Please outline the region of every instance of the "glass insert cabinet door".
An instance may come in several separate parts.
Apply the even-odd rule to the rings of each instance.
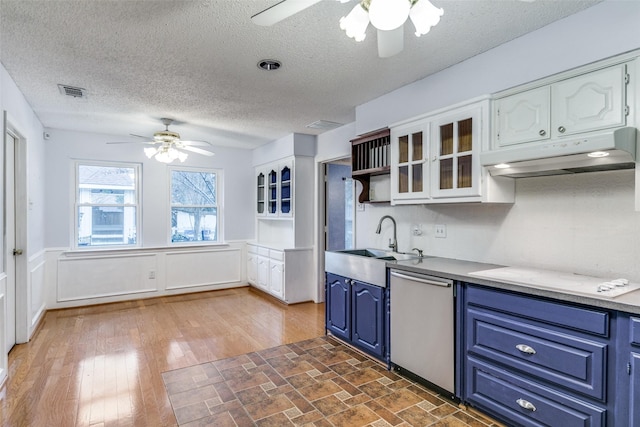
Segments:
[[[427,161],[429,149],[428,139],[429,135],[429,122],[401,127],[392,129],[392,177],[391,181],[392,189],[392,196],[395,201],[404,199],[412,200],[425,198],[429,197]]]
[[[270,215],[278,215],[278,174],[277,170],[271,169],[268,173],[267,177],[268,185],[267,194],[268,192],[268,209],[267,213]]]
[[[290,216],[292,212],[292,189],[291,168],[288,164],[280,167],[280,213],[285,216]]]
[[[266,178],[264,172],[258,172],[256,179],[257,198],[257,202],[256,211],[258,215],[262,215],[266,213],[265,210],[265,190]]]
[[[480,128],[481,116],[472,109],[453,116],[444,117],[434,122],[433,127],[434,154],[432,158],[432,197],[449,197],[479,195],[479,182],[480,178],[478,154],[480,150]]]

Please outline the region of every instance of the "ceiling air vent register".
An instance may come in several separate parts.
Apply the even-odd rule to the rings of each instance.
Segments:
[[[84,88],[76,87],[68,85],[58,84],[58,86],[60,93],[64,95],[69,96],[76,98],[86,98],[86,91]]]

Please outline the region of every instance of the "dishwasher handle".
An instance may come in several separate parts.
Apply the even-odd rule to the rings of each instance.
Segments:
[[[391,276],[399,278],[418,282],[430,285],[445,287],[451,287],[454,281],[447,279],[439,278],[423,275],[416,275],[401,273],[395,270],[390,271]]]

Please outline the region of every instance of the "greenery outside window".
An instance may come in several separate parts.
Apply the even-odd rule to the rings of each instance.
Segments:
[[[221,178],[221,172],[212,170],[201,170],[178,168],[171,168],[171,243],[208,242],[215,243],[221,240],[219,233],[221,221],[221,214],[218,203],[219,189]]]
[[[90,247],[123,246],[138,246],[139,214],[139,164],[77,162],[76,165],[75,246],[79,248]]]

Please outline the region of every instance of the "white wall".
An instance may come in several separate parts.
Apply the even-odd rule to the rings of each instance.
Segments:
[[[640,1],[606,0],[599,4],[462,62],[424,79],[408,85],[362,105],[356,108],[356,132],[360,134],[384,127],[394,122],[406,119],[482,95],[496,92],[640,47],[640,32],[637,27],[640,20]]]
[[[32,334],[45,308],[44,275],[44,249],[45,211],[44,204],[45,182],[44,170],[45,160],[43,141],[43,127],[28,103],[4,67],[0,64],[0,111],[6,111],[8,124],[19,133],[22,144],[26,151],[26,198],[25,203],[27,209],[25,223],[27,233],[25,245],[23,258],[16,258],[17,276],[19,280],[16,291],[16,338],[18,342],[25,342]],[[5,293],[6,282],[3,278],[0,285],[0,295]],[[6,324],[5,307],[1,311],[2,326]],[[5,349],[4,334],[0,334],[2,337],[0,347]],[[1,297],[3,306],[8,302]],[[2,247],[3,252],[9,248]],[[2,204],[1,209],[7,208]],[[4,165],[0,166],[3,172]],[[11,258],[6,262],[12,262]]]
[[[578,175],[518,179],[516,185],[516,200],[514,205],[485,205],[475,204],[396,206],[367,204],[364,212],[356,212],[356,247],[386,248],[392,233],[391,222],[385,221],[381,235],[374,234],[377,224],[382,215],[391,214],[397,220],[399,250],[405,252],[417,246],[429,255],[508,265],[532,266],[606,277],[626,277],[640,283],[640,213],[634,211],[634,171],[613,171]],[[498,91],[628,51],[640,48],[640,32],[636,29],[640,18],[640,2],[622,1],[607,1],[409,85],[360,106],[356,110],[357,121],[318,138],[318,162],[338,157],[339,153],[349,154],[349,138],[372,130],[480,95]],[[437,240],[433,234],[435,224],[447,225],[447,238]],[[423,236],[414,236],[411,231],[413,223],[422,226]]]
[[[122,137],[118,136],[68,131],[55,129],[46,129],[51,138],[44,143],[47,161],[46,174],[46,197],[47,215],[46,246],[50,248],[67,248],[72,246],[74,159],[91,160],[137,162],[142,164],[142,247],[167,246],[169,223],[168,199],[169,172],[168,165],[146,157],[143,152],[143,146],[138,144],[105,144],[109,141],[123,141]],[[224,147],[213,147],[211,151],[216,152],[212,158],[191,153],[185,162],[178,165],[188,167],[205,167],[223,170],[223,236],[225,240],[241,240],[254,238],[253,198],[251,189],[253,184],[253,173],[251,165],[251,151],[244,149],[236,149]]]
[[[516,181],[516,202],[512,205],[495,204],[399,206],[366,205],[365,211],[358,213],[356,229],[357,247],[386,248],[392,233],[391,222],[384,221],[381,235],[374,234],[379,218],[389,213],[398,221],[398,243],[400,252],[407,252],[416,247],[422,249],[426,255],[507,265],[535,267],[611,278],[624,277],[640,283],[640,245],[640,214],[634,211],[634,171],[625,170],[550,177],[523,178]],[[434,224],[446,224],[446,238],[434,238]],[[423,235],[415,237],[412,233],[412,225],[421,225]]]

